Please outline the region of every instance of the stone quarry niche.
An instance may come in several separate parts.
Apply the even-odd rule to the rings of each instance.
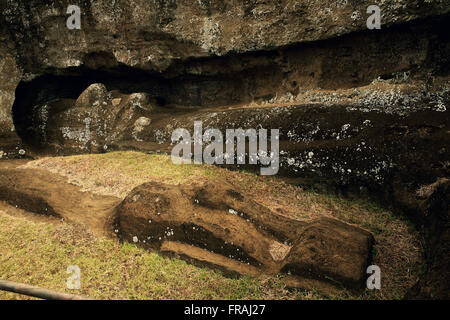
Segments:
[[[45,131],[53,125],[58,125],[54,121],[55,115],[72,108],[78,97],[93,83],[101,83],[106,85],[109,90],[114,90],[125,94],[135,92],[146,92],[153,97],[157,104],[164,106],[166,102],[162,91],[169,86],[163,84],[164,80],[160,76],[125,67],[118,67],[107,71],[103,71],[85,68],[72,68],[64,70],[60,70],[40,76],[30,81],[21,81],[16,90],[16,97],[12,111],[12,115],[16,130],[23,142],[30,146],[43,150],[50,142]]]
[[[416,22],[377,31],[365,31],[327,40],[264,51],[241,53],[231,53],[225,56],[214,56],[206,58],[193,58],[186,60],[176,60],[165,70],[159,73],[142,70],[122,65],[109,52],[92,52],[85,56],[81,67],[49,70],[30,81],[22,81],[17,88],[12,112],[17,132],[24,142],[39,149],[44,149],[49,145],[60,145],[61,141],[49,141],[45,133],[49,126],[55,126],[55,115],[73,106],[75,101],[85,89],[94,83],[104,84],[108,91],[117,91],[123,94],[146,93],[154,106],[174,110],[168,107],[194,108],[239,105],[272,100],[281,97],[294,97],[309,90],[325,89],[332,90],[361,87],[370,83],[378,77],[389,79],[406,72],[411,79],[429,74],[446,75],[448,71],[448,35],[444,34],[446,24],[443,18]]]

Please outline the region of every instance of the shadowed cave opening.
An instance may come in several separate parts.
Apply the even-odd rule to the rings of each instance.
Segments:
[[[144,93],[148,94],[153,104],[170,112],[176,107],[189,109],[210,106],[226,105],[243,102],[249,102],[251,99],[241,81],[233,81],[234,75],[196,75],[184,74],[166,78],[164,74],[150,72],[130,67],[121,65],[99,70],[83,66],[50,71],[29,81],[21,81],[15,91],[16,98],[12,110],[12,115],[15,127],[19,136],[26,145],[39,149],[44,149],[46,141],[43,141],[42,128],[56,113],[64,111],[68,104],[60,103],[67,99],[76,100],[84,90],[94,83],[104,84],[109,92],[116,91],[121,94]],[[215,95],[219,89],[223,89],[221,94]],[[51,102],[51,106],[46,105]]]
[[[121,67],[111,71],[102,71],[84,68],[70,68],[62,71],[63,74],[56,74],[48,73],[38,77],[28,82],[20,82],[16,90],[16,99],[13,106],[12,114],[16,130],[23,142],[30,146],[38,148],[43,147],[42,134],[41,126],[56,113],[65,110],[54,108],[59,104],[52,104],[52,107],[43,111],[42,106],[49,102],[60,101],[67,99],[71,99],[76,100],[84,90],[94,83],[102,83],[110,90],[117,90],[123,93],[144,92],[152,96],[159,105],[164,106],[166,101],[162,92],[164,89],[164,79],[156,74],[149,74],[139,70],[125,67]],[[60,104],[63,108],[65,104]]]

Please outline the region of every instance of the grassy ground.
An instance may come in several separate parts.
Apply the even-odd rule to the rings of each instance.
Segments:
[[[95,298],[152,299],[322,299],[318,293],[286,289],[281,278],[276,277],[259,279],[245,277],[238,279],[226,278],[216,271],[195,267],[177,259],[164,258],[155,253],[147,252],[130,244],[121,244],[113,240],[97,239],[78,226],[64,224],[54,225],[0,213],[0,278],[33,284],[48,288],[65,291],[66,269],[69,265],[78,265],[82,271],[82,290],[78,293]],[[91,192],[124,197],[132,188],[146,181],[153,180],[169,183],[183,183],[199,179],[214,179],[218,177],[228,180],[236,187],[279,214],[305,219],[310,219],[320,216],[331,216],[359,226],[373,232],[376,242],[373,262],[382,269],[382,289],[376,292],[368,291],[355,295],[345,291],[337,298],[348,299],[400,299],[417,280],[423,264],[418,236],[409,222],[401,220],[382,208],[370,203],[341,199],[333,196],[304,191],[300,188],[286,184],[274,177],[260,177],[250,173],[236,172],[210,166],[174,166],[167,155],[151,155],[135,152],[116,152],[99,155],[88,155],[58,158],[46,158],[28,163],[27,167],[45,168],[63,175],[71,182]],[[0,298],[12,298],[16,296],[0,292]]]
[[[282,281],[274,277],[263,284],[261,280],[244,277],[237,279],[224,277],[220,272],[193,266],[181,260],[162,257],[155,253],[151,253],[127,243],[121,244],[113,240],[95,238],[79,226],[64,224],[57,225],[39,222],[34,222],[22,217],[15,217],[0,213],[0,278],[12,281],[22,282],[73,294],[79,294],[98,299],[267,299],[273,298],[278,299],[296,298],[300,296],[309,297],[300,291],[289,292],[283,286]],[[69,276],[66,272],[69,265],[78,265],[81,270],[81,290],[68,290],[65,285]],[[0,299],[27,299],[27,297],[0,291]]]

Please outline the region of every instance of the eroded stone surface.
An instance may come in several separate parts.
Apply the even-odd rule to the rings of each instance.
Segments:
[[[335,281],[345,283],[346,285],[358,288],[366,277],[367,259],[366,253],[371,251],[373,239],[368,233],[338,221],[330,219],[321,219],[308,225],[294,245],[283,269],[283,271],[293,274],[304,275],[321,280],[325,277],[329,277]]]
[[[92,59],[97,52],[107,52],[116,62],[147,69],[164,70],[174,61],[191,57],[221,55],[231,52],[244,52],[279,47],[301,42],[321,40],[366,29],[367,11],[368,4],[363,1],[299,1],[285,0],[274,3],[257,0],[241,2],[217,0],[207,1],[179,0],[157,2],[137,0],[109,2],[87,1],[81,3],[82,19],[81,30],[70,30],[66,27],[67,13],[67,1],[55,0],[45,4],[39,1],[24,2],[11,0],[2,2],[3,19],[19,45],[18,55],[24,57],[35,51],[32,61],[21,61],[35,72],[49,67],[66,68],[88,62],[95,67],[102,66],[102,61]],[[446,14],[449,10],[448,3],[443,0],[426,1],[388,0],[379,4],[382,9],[383,27],[433,15]]]
[[[80,5],[83,13],[81,30],[67,30],[66,1],[7,1],[0,2],[0,39],[4,45],[0,49],[0,158],[21,157],[44,151],[61,154],[126,149],[170,151],[169,137],[175,128],[182,127],[192,130],[193,121],[202,120],[206,127],[281,127],[282,134],[280,174],[292,178],[295,182],[321,188],[324,184],[346,195],[361,192],[395,205],[424,228],[428,240],[436,230],[430,221],[441,215],[428,214],[427,206],[417,205],[416,190],[449,176],[449,80],[448,1],[381,1],[382,31],[366,31],[366,3],[362,1],[281,1],[275,5],[260,1],[200,1],[182,0],[165,2],[135,1],[85,1]],[[430,298],[449,287],[445,282],[438,283],[436,274],[448,269],[442,261],[439,241],[426,240],[430,243],[429,274],[433,280],[422,281],[417,292]]]
[[[383,27],[381,31],[368,32],[366,26],[367,4],[362,1],[296,1],[286,0],[272,4],[257,0],[238,3],[231,1],[202,1],[180,0],[167,2],[127,1],[108,3],[87,0],[81,4],[82,18],[82,30],[69,30],[66,26],[66,1],[54,1],[44,4],[38,0],[25,2],[10,0],[1,3],[2,14],[0,21],[3,30],[0,36],[8,45],[2,49],[6,68],[1,71],[0,86],[11,86],[0,97],[0,117],[7,128],[11,128],[12,120],[10,116],[14,96],[13,91],[18,82],[40,81],[47,83],[48,78],[40,79],[42,75],[73,75],[92,79],[71,98],[75,99],[92,83],[103,83],[98,71],[111,72],[105,77],[128,77],[131,82],[121,86],[129,93],[144,91],[130,88],[147,78],[157,78],[157,82],[140,85],[156,96],[162,96],[168,103],[189,106],[214,106],[234,103],[289,100],[308,89],[319,88],[347,88],[366,84],[379,76],[388,76],[395,73],[416,74],[437,74],[448,57],[444,29],[435,19],[420,21],[430,16],[444,20],[449,11],[446,1],[384,1],[380,3]],[[34,106],[51,101],[41,101],[45,95],[54,96],[55,92],[49,92],[32,101],[24,101],[24,114],[32,112]],[[366,102],[371,106],[379,96],[367,96]],[[32,95],[33,88],[26,88],[18,95]],[[56,79],[73,85],[73,79]],[[138,77],[129,70],[145,72]],[[66,88],[54,88],[64,98],[61,93]]]
[[[119,198],[99,195],[83,192],[80,188],[66,182],[66,179],[56,174],[51,173],[45,170],[20,169],[12,167],[0,168],[0,200],[18,208],[38,215],[53,216],[64,221],[80,224],[98,237],[109,236],[114,232],[111,229],[111,220],[114,209],[121,201]]]
[[[16,62],[16,58],[14,54],[14,45],[7,34],[0,32],[0,40],[2,44],[0,48],[0,148],[4,149],[5,158],[8,157],[8,153],[15,154],[15,147],[20,146],[20,141],[16,133],[12,117],[12,109],[15,98],[15,91],[16,87],[20,81],[22,73]],[[4,26],[0,21],[0,25],[3,31]]]
[[[125,240],[134,242],[146,248],[169,251],[214,265],[218,265],[239,273],[247,274],[247,270],[238,266],[244,264],[258,268],[261,273],[277,273],[281,271],[302,277],[310,278],[327,282],[331,278],[341,281],[345,286],[352,288],[361,288],[365,278],[365,270],[370,260],[373,238],[370,233],[359,228],[345,224],[334,219],[324,218],[312,221],[301,221],[288,218],[273,213],[268,209],[236,191],[228,182],[219,180],[212,182],[201,182],[177,186],[154,183],[146,183],[134,189],[116,209],[116,227],[121,237]],[[191,255],[191,246],[210,251],[213,255],[199,259],[194,247]],[[216,260],[216,254],[226,258],[221,258]],[[235,260],[226,264],[227,259]],[[178,247],[175,243],[182,243]]]

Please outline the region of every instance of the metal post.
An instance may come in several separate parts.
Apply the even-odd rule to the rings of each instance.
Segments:
[[[85,297],[63,293],[58,292],[34,286],[19,283],[5,280],[0,280],[0,290],[11,292],[39,298],[49,300],[91,300]]]

